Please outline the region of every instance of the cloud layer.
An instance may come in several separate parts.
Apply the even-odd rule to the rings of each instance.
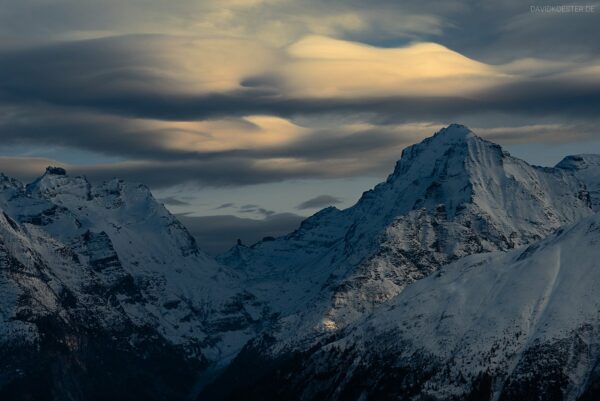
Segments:
[[[206,186],[248,185],[304,178],[332,178],[385,173],[399,156],[401,149],[453,121],[466,123],[483,135],[502,143],[534,143],[584,141],[596,138],[600,105],[600,64],[597,41],[589,39],[600,34],[592,16],[537,16],[519,2],[485,2],[476,7],[467,2],[431,2],[408,4],[350,2],[265,0],[190,1],[108,1],[102,3],[59,0],[51,7],[41,1],[25,0],[4,6],[0,18],[0,130],[3,152],[0,167],[18,176],[30,176],[45,160],[13,153],[9,149],[31,146],[56,146],[98,154],[111,160],[104,163],[74,164],[61,159],[52,161],[96,180],[119,176],[161,188],[191,181]],[[553,38],[559,30],[563,36],[550,47],[540,37]]]

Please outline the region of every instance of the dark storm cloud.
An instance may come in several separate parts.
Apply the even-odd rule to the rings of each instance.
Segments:
[[[320,195],[315,197],[314,197],[303,202],[296,206],[296,209],[302,210],[309,209],[321,208],[341,203],[341,199],[330,195]]]
[[[153,188],[164,188],[183,183],[193,182],[206,186],[219,187],[257,184],[271,182],[277,182],[292,178],[323,177],[328,175],[320,172],[318,166],[303,168],[293,171],[283,171],[273,168],[255,166],[251,160],[230,159],[204,162],[198,161],[166,162],[117,163],[102,165],[91,165],[71,166],[52,160],[41,158],[17,157],[0,157],[0,171],[9,176],[28,182],[42,175],[48,165],[56,165],[66,168],[70,176],[82,175],[94,182],[106,181],[117,177],[129,181],[143,183]]]
[[[28,112],[17,111],[6,115],[0,114],[0,128],[4,145],[13,144],[39,144],[60,145],[109,154],[145,159],[168,160],[178,160],[199,159],[206,163],[213,159],[242,158],[256,159],[267,157],[298,157],[310,159],[354,155],[360,152],[382,149],[396,145],[407,145],[406,141],[391,132],[384,125],[403,123],[423,120],[445,123],[449,121],[463,121],[469,117],[490,112],[526,117],[553,115],[557,117],[597,119],[600,106],[600,89],[591,84],[558,84],[529,82],[497,89],[487,95],[488,99],[479,102],[461,99],[414,99],[401,101],[394,99],[364,101],[362,106],[345,110],[365,111],[370,104],[378,114],[366,118],[383,126],[346,135],[331,135],[337,132],[316,131],[313,135],[292,142],[283,146],[266,149],[235,149],[223,151],[190,151],[165,147],[166,139],[177,135],[178,129],[159,131],[137,126],[129,121],[105,116],[86,115],[82,116],[63,110]],[[341,113],[345,107],[338,107],[337,111]]]
[[[465,122],[486,112],[505,113],[512,121],[518,116],[529,123],[533,117],[564,116],[572,130],[558,129],[546,129],[535,132],[496,132],[490,139],[497,141],[541,141],[560,131],[563,139],[581,140],[597,137],[597,111],[600,107],[600,98],[592,85],[578,87],[571,85],[553,87],[531,84],[495,91],[488,102],[474,105],[472,101],[453,101],[449,99],[433,99],[429,105],[422,99],[404,103],[406,112],[392,102],[382,102],[377,115],[370,120],[379,125],[372,129],[342,134],[332,131],[318,130],[304,137],[279,146],[254,149],[235,149],[224,151],[189,151],[165,147],[163,141],[156,138],[177,135],[177,131],[155,134],[128,122],[94,115],[78,118],[76,113],[49,113],[27,114],[31,119],[15,117],[16,113],[0,119],[3,144],[59,145],[132,158],[137,161],[116,163],[108,165],[70,166],[69,170],[76,174],[84,174],[95,180],[105,180],[116,176],[159,188],[186,182],[195,182],[210,186],[249,185],[298,178],[326,178],[375,173],[384,174],[399,157],[402,147],[416,141],[415,137],[395,132],[393,124],[424,120],[449,122],[454,121]],[[291,157],[307,161],[286,170],[259,161],[280,157]],[[32,177],[32,164],[26,160],[13,159],[10,171],[19,176]],[[41,162],[36,164],[40,173],[46,165],[56,162]],[[585,123],[574,124],[569,120],[580,120],[585,117]],[[450,111],[468,103],[464,110]],[[356,157],[361,160],[362,165],[355,162]],[[576,127],[586,125],[585,131]]]
[[[27,101],[34,97],[41,101],[70,104],[93,98],[99,101],[118,92],[125,96],[135,93],[139,95],[168,83],[161,73],[161,58],[153,56],[162,38],[158,36],[146,35],[144,36],[130,36],[68,42],[48,43],[5,49],[0,50],[0,58],[3,62],[0,68],[2,75],[0,82],[4,99]]]
[[[372,152],[376,153],[391,147],[403,146],[408,145],[404,138],[388,128],[382,126],[377,128],[368,130],[363,130],[344,135],[340,135],[339,131],[329,130],[319,130],[308,136],[289,143],[281,147],[261,152],[263,156],[280,157],[297,157],[310,160],[317,160],[325,158],[335,158],[352,157],[356,155],[359,150],[365,154]]]
[[[212,254],[217,254],[225,251],[234,245],[239,238],[243,244],[251,245],[266,237],[278,237],[289,233],[298,228],[304,217],[291,213],[278,213],[259,220],[242,218],[230,215],[197,217],[184,215],[176,215],[196,238],[199,245],[202,249]]]
[[[587,59],[596,57],[600,49],[600,43],[595,39],[599,32],[600,3],[590,2],[584,4],[595,5],[595,11],[591,13],[543,13],[532,11],[530,6],[542,6],[552,4],[546,1],[539,0],[528,3],[520,1],[504,1],[500,2],[486,1],[479,4],[473,3],[462,11],[451,16],[447,20],[456,27],[447,30],[446,34],[439,38],[439,42],[452,48],[468,56],[494,63],[525,57],[535,57],[558,60],[563,60],[567,58]],[[558,4],[563,5],[582,3],[566,1]]]
[[[304,137],[279,146],[253,149],[234,149],[222,151],[193,151],[166,147],[168,139],[178,134],[178,130],[154,131],[123,118],[88,112],[83,113],[73,112],[63,108],[35,106],[34,110],[24,110],[17,107],[0,114],[0,128],[4,145],[13,144],[59,145],[140,160],[101,166],[72,166],[70,170],[97,180],[109,179],[116,176],[157,187],[165,187],[185,182],[195,182],[211,186],[247,185],[298,178],[325,178],[386,171],[399,156],[402,147],[414,142],[415,138],[396,133],[393,129],[394,124],[418,121],[465,122],[489,112],[506,114],[504,119],[513,120],[518,116],[523,120],[533,120],[550,116],[560,123],[560,116],[573,126],[572,120],[582,120],[587,123],[589,129],[564,132],[563,138],[578,135],[579,139],[592,138],[598,135],[597,129],[593,129],[600,109],[600,90],[592,83],[569,81],[531,81],[498,88],[481,95],[481,101],[444,98],[416,99],[394,98],[345,100],[338,99],[307,101],[298,110],[320,114],[328,110],[332,113],[360,112],[366,120],[378,125],[372,129],[340,134],[334,131],[318,130]],[[287,169],[281,169],[256,162],[277,157],[292,157],[309,162]],[[21,176],[31,176],[31,164],[23,159],[23,166],[10,166],[11,171],[26,170]],[[516,132],[514,141],[530,138],[543,141],[543,136]],[[358,157],[368,164],[361,166],[351,160]],[[269,113],[280,111],[281,105],[275,103]],[[508,138],[501,132],[494,139],[503,140]],[[345,160],[345,167],[335,162]],[[39,172],[45,166],[39,165]]]
[[[80,113],[76,111],[48,106],[33,105],[29,106],[4,108],[0,107],[0,132],[2,133],[3,145],[25,145],[38,144],[55,145],[83,149],[109,155],[121,155],[142,158],[175,158],[180,156],[172,152],[166,152],[163,143],[160,139],[165,136],[162,132],[149,133],[147,128],[138,126],[131,121],[117,117],[91,113]]]
[[[218,160],[200,161],[162,162],[118,163],[99,166],[73,166],[68,170],[73,174],[82,174],[94,181],[102,181],[117,177],[131,181],[144,183],[154,188],[163,188],[183,183],[194,182],[207,186],[220,187],[227,186],[248,185],[272,182],[279,182],[290,178],[323,177],[328,173],[320,172],[318,166],[310,166],[289,171],[284,171],[264,166],[257,166],[252,160],[244,159],[220,159]]]
[[[569,117],[598,117],[597,111],[600,104],[600,81],[579,77],[530,80],[501,86],[491,90],[484,94],[482,103],[479,107],[481,111],[501,111],[518,114],[536,116],[552,113]]]
[[[198,160],[205,164],[218,164],[218,160],[235,159],[232,164],[240,167],[249,165],[251,161],[267,157],[295,157],[314,159],[355,155],[359,152],[376,151],[392,146],[407,145],[405,140],[386,129],[384,125],[421,121],[429,121],[445,123],[449,121],[463,121],[470,117],[491,112],[524,117],[541,117],[549,115],[555,117],[597,119],[600,106],[600,88],[593,83],[577,82],[530,81],[507,85],[482,94],[480,101],[448,98],[395,98],[344,100],[339,99],[307,101],[296,109],[305,113],[331,113],[360,112],[366,119],[383,126],[346,135],[338,135],[334,132],[320,131],[282,146],[263,149],[234,149],[223,151],[192,151],[165,147],[169,139],[177,135],[179,130],[154,130],[119,117],[74,112],[63,109],[37,107],[31,110],[15,109],[0,113],[0,128],[4,145],[11,144],[44,144],[68,146],[108,154],[144,159],[172,161],[175,166],[178,160]],[[274,104],[272,109],[262,111],[276,114],[281,108],[281,104]],[[245,174],[238,168],[240,175]]]

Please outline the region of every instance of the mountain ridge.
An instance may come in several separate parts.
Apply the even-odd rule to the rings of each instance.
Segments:
[[[260,283],[251,289],[261,300],[261,293],[267,297],[266,305],[284,305],[278,312],[290,318],[284,320],[297,338],[301,332],[309,337],[340,328],[398,294],[404,286],[435,271],[438,267],[460,257],[473,253],[508,249],[540,239],[559,227],[592,213],[586,189],[575,177],[561,169],[533,167],[503,151],[501,147],[478,137],[465,126],[454,124],[417,144],[407,147],[387,180],[366,192],[354,206],[344,210],[327,208],[306,219],[294,233],[271,241],[260,242],[251,247],[236,247],[216,259],[248,275],[250,282]],[[306,318],[307,310],[313,310],[313,316]]]
[[[251,379],[252,386],[241,384],[231,392],[207,391],[207,399],[236,400],[243,392],[245,400],[303,399],[355,400],[360,399],[395,400],[567,400],[590,400],[598,398],[600,326],[598,295],[600,280],[598,266],[600,235],[600,214],[596,213],[529,246],[510,251],[471,255],[452,263],[409,287],[384,308],[311,347],[261,361],[268,369]],[[267,355],[257,342],[242,352],[223,377],[227,381],[248,354]]]
[[[263,310],[243,288],[236,273],[211,259],[199,250],[194,239],[180,222],[155,200],[147,187],[116,179],[96,185],[81,177],[70,177],[65,170],[49,167],[42,177],[27,185],[3,176],[0,185],[0,206],[6,229],[0,238],[4,253],[1,283],[7,294],[15,293],[15,301],[6,306],[7,315],[2,318],[13,325],[25,324],[38,351],[30,346],[16,353],[17,359],[8,358],[12,371],[22,372],[0,397],[21,392],[37,397],[45,385],[59,399],[68,399],[70,393],[77,394],[76,399],[129,399],[129,393],[144,399],[185,399],[200,372],[238,349],[255,334]],[[87,377],[82,371],[98,369],[103,363],[116,371],[98,372],[98,378]],[[132,394],[125,389],[126,384],[109,377],[117,372],[132,383]],[[73,379],[82,375],[81,380],[62,384],[62,372]],[[114,391],[99,384],[107,380],[115,385]],[[164,376],[164,380],[149,377],[150,372]],[[8,331],[0,340],[12,341]],[[126,371],[129,364],[137,367],[137,371]],[[38,360],[39,366],[31,365],[27,360]],[[80,359],[74,366],[71,358]],[[159,371],[171,368],[172,373]]]
[[[369,326],[384,343],[386,329],[370,323],[417,288],[446,275],[446,266],[464,266],[474,260],[499,260],[524,249],[522,259],[537,253],[535,245],[558,230],[593,217],[598,195],[593,187],[600,174],[592,157],[570,156],[554,168],[535,167],[513,157],[498,145],[480,138],[466,127],[454,123],[421,142],[406,148],[388,179],[363,194],[359,201],[349,209],[326,208],[303,221],[295,232],[248,246],[238,245],[214,260],[201,250],[186,228],[157,201],[146,186],[117,179],[95,184],[82,177],[72,177],[62,168],[49,166],[42,176],[26,185],[0,173],[0,285],[3,295],[0,362],[0,395],[1,399],[43,398],[44,391],[51,391],[53,399],[205,399],[218,385],[234,393],[243,388],[230,375],[256,378],[241,361],[264,361],[264,373],[281,360],[280,372],[311,379],[315,354],[352,365],[358,348],[348,347],[343,360],[326,346],[351,340],[368,358],[381,359],[378,348],[357,340],[370,337]],[[387,363],[366,365],[387,381]],[[358,370],[348,369],[348,381],[365,387]],[[265,390],[281,391],[280,382],[265,383]],[[326,374],[339,375],[334,366],[323,363]],[[415,366],[429,366],[431,351]],[[334,383],[323,383],[324,388],[336,392]],[[318,393],[297,391],[310,399]],[[388,340],[387,348],[404,345]]]

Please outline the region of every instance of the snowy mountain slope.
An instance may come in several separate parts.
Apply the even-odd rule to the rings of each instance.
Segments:
[[[298,337],[298,333],[325,332],[341,328],[369,312],[379,304],[395,297],[408,284],[429,274],[445,264],[469,254],[509,249],[543,238],[559,227],[591,214],[589,197],[583,185],[565,170],[534,167],[506,153],[497,145],[479,138],[464,126],[452,125],[420,143],[407,148],[387,181],[364,193],[356,205],[346,210],[328,208],[305,220],[296,232],[272,241],[262,241],[251,247],[238,246],[219,257],[220,261],[247,275],[251,291],[282,316],[282,332]]]
[[[268,380],[255,377],[252,386],[243,386],[223,398],[233,400],[243,392],[244,399],[335,400],[582,400],[598,399],[600,395],[600,248],[600,214],[596,214],[537,243],[505,253],[497,252],[466,257],[411,285],[383,308],[312,348],[262,363],[273,368],[263,373]],[[253,350],[248,348],[230,369],[230,375]]]
[[[150,317],[171,341],[178,343],[195,342],[214,309],[223,308],[237,293],[240,287],[235,275],[213,261],[198,249],[194,240],[184,227],[160,204],[155,201],[146,187],[114,179],[95,188],[83,177],[73,177],[47,172],[43,177],[26,187],[26,193],[32,197],[45,199],[70,211],[80,224],[79,229],[66,231],[54,230],[52,225],[46,225],[45,229],[55,237],[82,249],[97,246],[97,242],[106,242],[105,249],[117,256],[122,269],[133,278],[146,300],[143,312],[131,311],[132,318],[139,318],[141,323],[149,323],[143,319]],[[105,275],[110,281],[115,275],[111,273]]]
[[[183,399],[182,389],[194,381],[196,372],[202,369],[207,362],[202,359],[189,359],[184,349],[165,340],[153,327],[140,325],[131,321],[122,306],[131,300],[123,299],[116,301],[120,291],[107,291],[90,266],[80,261],[75,253],[34,226],[19,224],[2,211],[0,218],[0,287],[2,294],[0,301],[0,400],[24,400]]]
[[[2,317],[4,330],[0,330],[0,343],[18,359],[32,352],[11,346],[17,332],[27,329],[34,347],[42,347],[46,336],[59,337],[59,344],[67,336],[78,344],[91,333],[122,339],[125,356],[129,355],[144,376],[161,365],[147,353],[157,346],[157,357],[170,359],[165,365],[175,364],[183,380],[164,385],[165,389],[146,396],[160,398],[165,391],[177,391],[179,395],[171,394],[169,400],[183,397],[201,371],[212,364],[231,358],[263,323],[263,309],[243,287],[236,274],[212,260],[199,250],[190,234],[161,204],[157,203],[145,187],[116,180],[96,186],[81,177],[69,177],[63,169],[49,168],[41,178],[26,186],[15,180],[0,175],[0,206],[5,230],[1,234],[3,257],[1,265],[3,297]],[[16,382],[32,380],[38,370],[25,368],[18,364],[22,377]],[[18,311],[28,303],[39,306],[24,319]],[[111,339],[94,346],[111,347]],[[73,399],[87,399],[90,390],[76,389],[88,395]],[[77,351],[68,349],[64,353],[70,357]],[[46,321],[51,321],[55,329],[48,329]],[[46,378],[56,387],[56,378]],[[82,364],[84,369],[100,368]],[[101,375],[98,380],[114,380]],[[67,294],[68,301],[64,301],[61,294]],[[0,378],[0,390],[5,379]],[[149,357],[148,367],[143,361]]]
[[[15,319],[16,315],[33,313],[33,311],[22,312],[28,308],[33,308],[42,316],[56,312],[57,304],[57,290],[51,286],[40,267],[39,262],[40,257],[32,248],[27,238],[18,224],[2,211],[0,215],[0,261],[2,268],[0,272],[1,307],[0,312],[3,323],[0,327],[0,337],[8,344],[31,344],[37,337],[37,332],[34,326],[27,321]],[[19,285],[23,281],[27,283],[23,286]],[[28,296],[25,300],[26,292]]]
[[[556,167],[570,172],[587,185],[592,200],[593,206],[596,211],[600,210],[600,155],[590,154],[584,154],[580,155],[574,155],[565,157]]]
[[[418,393],[445,396],[453,391],[469,392],[446,377],[487,389],[496,376],[473,369],[474,377],[430,376],[441,366],[450,373],[455,362],[439,344],[462,348],[453,333],[469,339],[471,331],[460,331],[460,324],[472,325],[473,313],[438,333],[432,319],[420,323],[426,332],[411,331],[409,339],[393,322],[405,321],[387,310],[420,286],[440,278],[435,272],[452,262],[467,277],[477,261],[489,261],[495,271],[518,262],[496,253],[536,242],[562,227],[592,215],[590,194],[584,184],[583,167],[536,168],[503,152],[499,146],[479,138],[464,126],[452,125],[424,141],[406,149],[392,174],[348,209],[327,208],[305,220],[297,231],[278,239],[262,241],[251,247],[237,246],[214,261],[201,251],[186,229],[154,198],[146,187],[116,179],[99,185],[68,175],[64,169],[49,167],[44,175],[27,186],[0,173],[0,375],[0,399],[102,400],[107,399],[190,399],[235,358],[235,362],[217,382],[225,389],[234,388],[230,373],[250,379],[276,365],[281,374],[299,374],[289,395],[280,387],[289,377],[262,386],[287,396],[257,393],[258,399],[334,398],[341,388],[352,399],[354,383],[361,389],[371,372],[383,382],[393,383],[405,371],[420,372],[410,385]],[[407,306],[416,314],[415,321],[442,306],[436,302],[459,303],[462,288],[455,299],[446,295]],[[536,346],[512,341],[506,348],[531,359]],[[503,320],[472,334],[496,342],[494,330],[505,331]],[[549,357],[565,363],[564,354],[585,346],[569,338],[556,340],[571,347]],[[477,290],[499,292],[484,273],[475,279]],[[514,367],[498,374],[503,379],[530,366],[516,361]],[[515,323],[524,331],[520,309],[511,306],[505,314],[516,313]],[[542,252],[532,248],[516,259],[541,258]],[[481,349],[469,344],[471,353],[487,352],[483,344]],[[412,349],[416,362],[401,352]],[[422,344],[410,344],[412,337],[424,339]],[[557,370],[551,359],[548,363],[548,373]],[[213,385],[199,398],[211,397]],[[481,293],[472,293],[469,306]],[[349,383],[322,379],[331,376]],[[563,384],[564,376],[552,376]],[[333,350],[323,344],[333,342]]]

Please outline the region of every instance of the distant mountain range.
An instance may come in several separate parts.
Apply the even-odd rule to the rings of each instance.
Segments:
[[[186,228],[159,203],[145,186],[114,180],[98,186],[53,166],[28,186],[0,174],[0,400],[591,400],[600,398],[600,218],[600,155],[568,156],[554,168],[533,167],[456,123],[419,143],[405,149],[392,174],[348,209],[326,208],[304,221],[298,230],[279,238],[268,238],[251,246],[238,245],[213,260],[200,250]]]

